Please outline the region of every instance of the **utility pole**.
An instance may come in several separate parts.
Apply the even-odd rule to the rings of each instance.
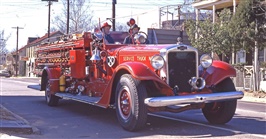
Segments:
[[[117,2],[116,0],[113,0],[112,5],[112,21],[113,27],[113,31],[115,31],[115,6]]]
[[[42,0],[43,1],[48,1],[48,38],[50,38],[50,14],[52,1],[54,2],[58,2],[58,0]],[[49,42],[49,39],[48,40]]]
[[[16,49],[16,54],[15,67],[15,75],[17,78],[18,70],[18,43],[19,33],[19,29],[24,29],[21,27],[16,26],[18,27],[12,27],[12,28],[17,30],[17,36]]]
[[[70,6],[70,0],[67,0],[67,34],[69,34],[69,20]]]
[[[48,40],[49,42],[50,34],[50,13],[51,5],[51,1],[49,0],[48,3]]]
[[[162,10],[160,6],[159,9],[159,22],[158,26],[159,24],[159,29],[161,29],[161,22]]]
[[[182,31],[183,27],[181,25],[181,6],[179,5],[177,9],[178,11],[178,24],[180,28],[180,31],[179,29],[181,39],[183,40],[183,29]],[[182,28],[181,29],[181,27],[182,27]]]

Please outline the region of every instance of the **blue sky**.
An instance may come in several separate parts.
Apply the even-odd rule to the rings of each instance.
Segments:
[[[16,30],[11,28],[17,26],[25,28],[20,30],[19,31],[19,48],[27,44],[27,37],[34,37],[38,36],[40,37],[47,33],[48,15],[48,9],[47,2],[39,0],[0,0],[0,28],[5,30],[6,35],[12,34],[7,43],[7,49],[10,50],[14,49],[16,46]],[[136,19],[139,25],[144,32],[149,27],[158,25],[159,17],[159,7],[170,5],[182,4],[185,0],[117,0],[116,11],[117,22],[125,22],[132,17]],[[101,19],[101,21],[112,16],[112,0],[90,0],[91,10],[95,11],[94,12],[93,16],[95,20]],[[62,5],[62,0],[58,2],[53,3],[51,10],[51,19],[56,15],[61,13]],[[162,21],[166,19],[166,17],[162,17]],[[168,17],[171,18],[171,15]]]

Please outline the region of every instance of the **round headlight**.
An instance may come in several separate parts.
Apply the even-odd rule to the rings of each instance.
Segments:
[[[205,54],[201,56],[200,59],[201,66],[204,68],[207,68],[211,66],[213,61],[210,55],[206,54]]]
[[[164,65],[165,62],[162,56],[158,55],[154,55],[151,59],[151,64],[153,68],[159,70],[157,69],[161,69]]]

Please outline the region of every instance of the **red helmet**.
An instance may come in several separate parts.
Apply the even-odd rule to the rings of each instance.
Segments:
[[[109,26],[111,29],[111,25],[109,25],[106,21],[101,27],[101,31],[102,29],[103,28],[107,26]]]

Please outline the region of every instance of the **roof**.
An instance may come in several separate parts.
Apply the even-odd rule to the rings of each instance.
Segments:
[[[213,5],[217,6],[216,7],[216,10],[225,8],[233,6],[233,0],[196,0],[196,1],[192,3],[192,6],[197,9],[211,10],[213,9]],[[235,0],[236,4],[237,4],[241,1],[239,0]]]
[[[40,38],[41,37],[28,37],[28,39],[27,44],[28,44]]]
[[[46,33],[45,35],[39,38],[39,37],[34,39],[34,37],[29,37],[28,39],[28,43],[24,46],[18,49],[18,52],[22,51],[24,49],[29,46],[34,46],[32,45],[37,44],[48,38],[48,34]],[[60,34],[62,35],[65,34],[60,31],[57,31],[50,33],[50,37],[55,36],[53,35]],[[16,52],[13,52],[11,53],[15,55]]]
[[[26,45],[26,46],[30,46],[40,42],[48,38],[48,34],[46,33],[45,35],[38,39]],[[58,31],[50,33],[50,37],[55,36],[53,35],[60,34],[62,35],[65,34],[60,31]]]

